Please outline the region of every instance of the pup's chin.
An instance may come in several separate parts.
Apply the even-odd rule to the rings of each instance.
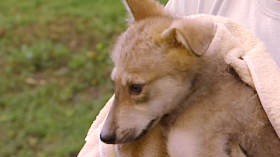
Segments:
[[[135,132],[133,131],[128,133],[123,137],[115,142],[115,144],[121,144],[132,143],[140,139],[147,134],[152,127],[158,122],[158,118],[154,118],[156,119],[151,120],[146,126],[139,134],[135,136]]]

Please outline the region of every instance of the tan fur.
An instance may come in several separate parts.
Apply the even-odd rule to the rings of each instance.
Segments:
[[[138,20],[145,19],[146,17],[153,16],[160,16],[167,15],[168,17],[168,13],[165,11],[164,6],[160,5],[157,1],[145,0],[137,0],[139,1],[133,0],[123,0],[124,3],[127,9],[127,11],[128,9],[130,14],[131,12],[131,18],[133,18],[134,19],[130,19],[129,22],[140,21]],[[152,9],[146,6],[153,6],[154,8]]]
[[[119,38],[112,53],[112,59],[115,65],[111,76],[115,84],[115,98],[102,130],[101,137],[104,141],[109,140],[113,143],[119,144],[120,149],[124,157],[148,156],[145,150],[153,149],[154,154],[149,156],[158,157],[170,156],[175,157],[201,157],[205,156],[226,157],[245,157],[241,149],[245,149],[247,157],[280,157],[280,142],[264,112],[255,91],[239,79],[232,68],[224,62],[223,58],[218,54],[203,56],[213,38],[216,30],[216,24],[210,21],[176,18],[168,15],[162,6],[152,0],[126,0],[127,4],[133,15],[135,20]],[[144,85],[141,94],[131,94],[130,88],[134,84]],[[142,146],[148,141],[152,141],[150,146]],[[148,133],[142,137],[142,131],[147,129]]]
[[[120,146],[119,144],[122,157],[163,157],[167,156],[166,151],[166,147],[164,139],[163,134],[161,134],[161,126],[159,125],[154,126],[147,135],[135,142],[127,144],[121,144]]]

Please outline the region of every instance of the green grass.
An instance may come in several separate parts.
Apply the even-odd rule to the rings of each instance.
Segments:
[[[112,65],[109,57],[109,53],[116,36],[125,29],[126,24],[125,20],[126,12],[120,0],[15,0],[1,0],[0,5],[0,126],[0,157],[71,157],[76,156],[83,145],[87,131],[95,117],[113,92],[113,86],[109,78]]]

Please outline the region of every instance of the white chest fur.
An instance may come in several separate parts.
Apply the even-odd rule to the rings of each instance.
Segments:
[[[196,153],[200,152],[197,150],[201,149],[198,147],[200,146],[199,141],[199,137],[194,134],[196,133],[191,132],[176,130],[172,129],[174,130],[171,130],[168,136],[168,138],[167,149],[170,156],[171,157],[196,157],[199,155]]]

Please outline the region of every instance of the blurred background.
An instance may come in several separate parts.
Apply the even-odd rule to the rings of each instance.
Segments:
[[[113,94],[113,86],[110,79],[110,71],[113,65],[110,59],[109,54],[116,38],[126,28],[126,12],[121,0],[0,0],[0,7],[0,157],[75,157],[84,144],[84,139],[92,122],[109,97]],[[164,5],[167,0],[160,0]]]

